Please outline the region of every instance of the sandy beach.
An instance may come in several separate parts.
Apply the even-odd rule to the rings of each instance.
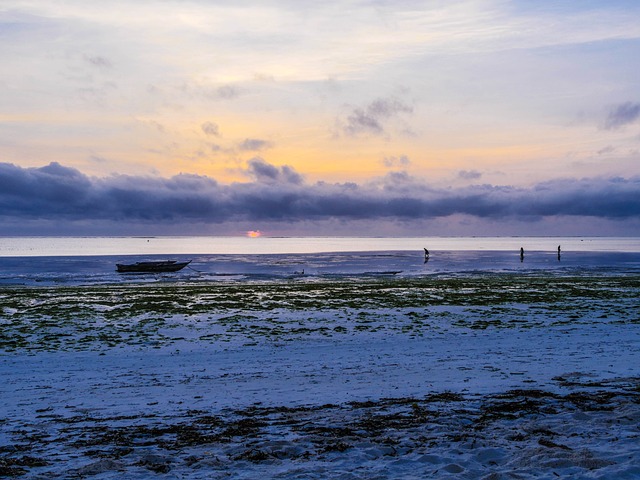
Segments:
[[[562,271],[471,272],[422,276],[327,276],[207,281],[167,281],[44,285],[7,285],[0,288],[0,366],[2,373],[0,416],[0,475],[27,478],[341,478],[348,479],[395,478],[635,478],[640,475],[640,301],[640,277],[636,271],[603,267]]]

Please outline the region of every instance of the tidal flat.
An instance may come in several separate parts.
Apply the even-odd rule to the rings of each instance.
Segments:
[[[378,276],[308,277],[248,281],[115,283],[94,285],[8,286],[0,287],[0,397],[0,476],[37,479],[52,478],[326,478],[362,479],[377,478],[632,478],[640,473],[640,275],[599,270],[580,273],[472,273],[407,277]]]
[[[0,351],[11,352],[24,349],[30,351],[87,350],[153,343],[157,347],[181,341],[233,342],[291,341],[307,337],[401,332],[410,336],[422,336],[444,329],[529,328],[588,323],[638,323],[640,319],[640,276],[624,275],[570,276],[504,274],[484,274],[453,277],[322,279],[259,282],[173,283],[37,287],[0,287]]]

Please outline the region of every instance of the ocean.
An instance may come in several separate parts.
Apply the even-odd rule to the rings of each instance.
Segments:
[[[622,272],[636,272],[640,267],[640,237],[451,237],[394,238],[384,237],[158,237],[0,237],[0,284],[39,285],[172,281],[192,282],[297,279],[311,280],[328,276],[361,276],[380,275],[411,276],[473,272],[515,272],[544,270],[557,274],[570,274],[578,270],[616,269]],[[116,274],[115,264],[158,259],[191,260],[191,264],[180,272],[160,275]],[[524,248],[525,256],[520,258],[520,248]],[[429,258],[424,255],[424,248],[429,250]],[[562,253],[558,257],[558,245]]]

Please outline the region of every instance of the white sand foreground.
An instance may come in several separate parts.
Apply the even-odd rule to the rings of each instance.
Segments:
[[[46,460],[46,465],[28,468],[30,478],[76,475],[100,478],[147,478],[152,471],[167,478],[254,478],[258,474],[276,478],[451,478],[535,478],[573,475],[577,478],[632,478],[640,473],[640,410],[637,371],[640,360],[640,342],[637,326],[595,325],[572,329],[447,333],[430,338],[410,339],[401,336],[362,343],[357,340],[299,342],[294,344],[250,346],[227,351],[203,348],[115,349],[105,352],[62,352],[14,355],[2,358],[1,415],[3,453]],[[236,434],[224,432],[236,427]]]

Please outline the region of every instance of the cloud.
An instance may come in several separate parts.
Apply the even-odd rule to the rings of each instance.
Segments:
[[[208,121],[209,122],[204,122],[201,126],[202,131],[208,136],[213,136],[218,137],[220,136],[219,127],[216,123]]]
[[[266,140],[250,138],[247,138],[239,144],[239,149],[243,151],[259,151],[264,149],[271,148],[272,143]]]
[[[248,162],[247,174],[259,183],[267,183],[272,184],[281,182],[290,184],[299,185],[303,183],[303,177],[299,174],[291,166],[284,166],[279,168],[264,161],[263,159],[256,157]]]
[[[237,98],[241,93],[238,87],[231,85],[214,86],[210,85],[190,82],[191,83],[186,82],[179,87],[180,91],[189,96],[195,98],[202,98],[208,100],[231,100]]]
[[[91,193],[93,185],[90,179],[77,170],[63,166],[55,162],[44,167],[33,169],[23,169],[12,164],[0,163],[0,207],[0,211],[5,215],[31,216],[54,215],[81,215]]]
[[[362,135],[380,136],[386,134],[385,125],[387,121],[395,117],[404,113],[412,113],[414,109],[395,98],[378,98],[364,108],[356,107],[346,116],[346,120],[342,121],[341,131],[348,136],[354,137]]]
[[[383,159],[383,165],[389,168],[398,167],[404,167],[408,166],[411,162],[407,155],[401,155],[399,156],[388,156]]]
[[[604,123],[604,128],[608,130],[614,130],[636,121],[640,116],[640,103],[626,102],[611,109]]]
[[[481,178],[482,174],[480,172],[473,170],[468,171],[466,170],[462,170],[458,172],[458,177],[465,180],[473,180]]]
[[[103,222],[138,228],[143,224],[155,228],[214,224],[225,222],[264,222],[276,220],[290,224],[313,221],[406,221],[427,220],[464,215],[482,220],[509,222],[537,221],[541,218],[576,217],[610,220],[640,220],[640,177],[618,178],[563,179],[546,182],[527,189],[508,186],[477,185],[456,189],[436,189],[403,172],[387,176],[380,182],[360,185],[351,183],[333,184],[322,182],[306,184],[302,176],[290,166],[277,167],[258,157],[248,162],[247,172],[253,181],[242,183],[222,184],[206,176],[183,174],[168,178],[117,175],[101,178],[88,177],[78,170],[53,163],[41,168],[24,168],[6,163],[0,163],[0,214],[7,224],[16,225],[38,219],[50,222],[57,221],[62,235],[66,223],[98,224]]]
[[[222,99],[233,99],[239,96],[240,92],[237,87],[230,85],[224,85],[216,89],[217,96]]]
[[[617,149],[609,144],[608,146],[604,147],[596,152],[599,155],[603,155],[607,154],[612,153]]]
[[[86,62],[93,66],[100,68],[110,68],[112,67],[112,63],[106,58],[102,56],[85,56],[84,58]]]

